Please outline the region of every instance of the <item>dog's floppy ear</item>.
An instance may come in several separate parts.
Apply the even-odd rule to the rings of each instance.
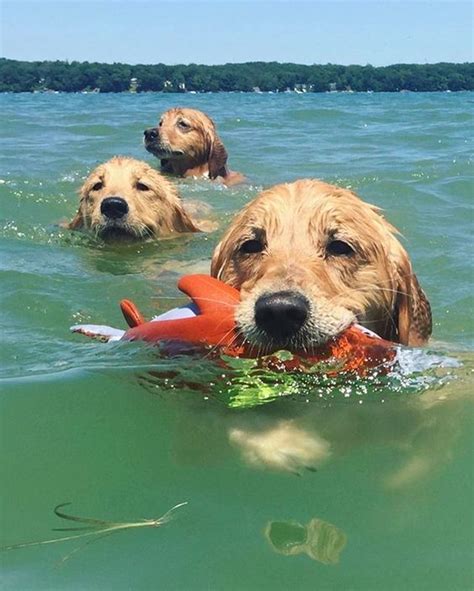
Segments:
[[[173,215],[173,229],[178,232],[200,232],[200,230],[195,224],[191,218],[183,209],[179,208],[175,208]]]
[[[225,260],[223,244],[223,239],[218,244],[215,249],[211,260],[211,264],[210,273],[213,278],[221,279],[221,275],[223,268]]]
[[[68,223],[67,227],[70,229],[74,230],[79,229],[84,227],[84,222],[83,217],[80,211],[81,210],[78,210],[73,219]]]
[[[221,240],[216,247],[212,256],[210,272],[211,276],[236,287],[236,280],[235,269],[232,257],[232,250],[231,245],[235,243],[234,241],[235,237],[233,233],[227,233]]]
[[[81,187],[78,192],[80,199],[79,207],[74,217],[68,225],[68,228],[73,230],[80,229],[84,227],[84,217],[82,212],[84,205],[85,200],[87,196],[87,191],[86,187],[87,183],[87,179]]]
[[[405,255],[402,263],[398,265],[398,276],[397,293],[395,303],[395,315],[394,320],[398,330],[398,339],[401,344],[413,346],[419,346],[425,344],[430,336],[432,331],[432,323],[431,308],[428,300],[418,281],[416,276],[413,272],[412,267],[407,255]]]
[[[219,176],[224,177],[228,176],[227,162],[228,154],[222,142],[218,136],[216,134],[211,140],[208,162],[209,170],[209,178],[214,179]]]

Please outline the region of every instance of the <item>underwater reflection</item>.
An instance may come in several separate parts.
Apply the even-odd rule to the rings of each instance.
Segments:
[[[352,380],[343,377],[335,381],[322,376],[261,373],[207,364],[194,360],[181,369],[170,360],[167,374],[141,377],[142,385],[179,406],[184,402],[190,412],[183,413],[179,409],[180,427],[176,436],[180,458],[185,461],[216,462],[219,455],[228,456],[224,449],[230,447],[242,463],[252,468],[290,473],[299,476],[322,469],[338,458],[364,448],[392,450],[395,454],[389,464],[376,468],[375,478],[385,489],[400,490],[432,477],[450,461],[459,431],[458,427],[469,403],[472,363],[471,356],[465,356],[463,365],[458,367],[436,367],[432,371],[410,376],[379,376],[374,379],[363,378]],[[183,388],[184,383],[188,384],[187,394]]]
[[[334,525],[317,518],[312,518],[306,526],[294,521],[272,521],[267,524],[264,531],[265,537],[275,552],[287,556],[305,554],[311,559],[326,565],[336,565],[339,561],[340,555],[347,542],[347,537],[345,533]]]
[[[330,456],[330,444],[316,433],[311,433],[300,428],[291,421],[281,420],[261,431],[248,430],[247,426],[229,428],[229,439],[232,445],[239,448],[245,461],[253,466],[288,471],[300,475],[302,469],[313,471]]]
[[[321,382],[313,375],[311,388],[307,376],[302,376],[302,384],[292,383],[290,392],[282,394],[281,374],[272,390],[270,382],[265,382],[265,392],[271,392],[264,405],[260,396],[255,406],[235,407],[234,387],[231,374],[220,367],[219,374],[213,374],[209,365],[201,366],[196,362],[187,366],[185,374],[194,387],[185,394],[182,387],[173,387],[174,379],[164,380],[155,375],[142,380],[142,385],[154,389],[162,398],[168,396],[163,387],[165,380],[171,387],[173,400],[178,406],[185,400],[190,412],[180,413],[179,431],[176,435],[181,460],[195,462],[202,451],[201,461],[216,461],[220,455],[229,455],[224,449],[237,453],[241,462],[252,468],[285,472],[300,476],[318,470],[333,460],[362,448],[392,450],[395,454],[391,463],[373,476],[385,489],[398,490],[414,485],[433,475],[449,462],[468,400],[470,363],[451,375],[452,369],[436,370],[438,382],[431,381],[428,388],[410,388],[407,382],[395,387],[393,381],[372,382],[362,379],[351,382],[344,380],[337,384],[325,384],[321,395]],[[225,399],[220,394],[227,388],[233,395]],[[212,386],[219,383],[219,392]]]
[[[428,405],[425,397],[421,396],[415,400],[385,401],[348,405],[337,405],[325,407],[308,405],[300,415],[299,409],[287,409],[287,414],[292,413],[292,418],[258,416],[253,418],[242,416],[234,420],[228,430],[229,442],[238,450],[243,461],[253,467],[284,471],[301,475],[307,470],[315,470],[331,459],[340,457],[362,447],[368,447],[372,449],[389,448],[397,452],[397,460],[385,468],[383,473],[377,474],[377,479],[386,489],[402,489],[433,475],[450,461],[454,444],[458,434],[458,427],[463,405],[445,400],[433,405]]]

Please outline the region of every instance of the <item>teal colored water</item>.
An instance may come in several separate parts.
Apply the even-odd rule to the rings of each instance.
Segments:
[[[65,513],[110,521],[132,522],[159,517],[174,505],[187,501],[166,525],[123,530],[80,548],[94,537],[1,552],[3,589],[180,590],[462,590],[474,587],[471,562],[473,539],[473,424],[472,401],[473,335],[472,93],[404,94],[249,95],[245,94],[173,95],[0,95],[4,120],[0,197],[2,353],[1,430],[1,545],[5,546],[78,534],[51,530],[81,524],[56,518],[53,507],[70,501]],[[71,323],[90,322],[123,325],[117,302],[125,296],[135,300],[148,316],[183,302],[174,285],[182,273],[207,270],[213,248],[233,213],[267,185],[302,177],[317,177],[352,188],[368,201],[379,205],[398,228],[434,310],[434,335],[423,365],[414,363],[415,372],[382,378],[341,381],[257,376],[245,366],[228,371],[195,359],[159,360],[154,352],[138,344],[103,345],[68,333]],[[57,222],[71,218],[77,205],[77,189],[92,167],[118,153],[154,161],[142,146],[142,130],[156,122],[159,113],[177,104],[200,108],[213,116],[230,155],[231,167],[248,175],[249,184],[228,189],[203,181],[179,181],[182,198],[208,202],[221,226],[217,232],[140,245],[106,246],[60,228]]]

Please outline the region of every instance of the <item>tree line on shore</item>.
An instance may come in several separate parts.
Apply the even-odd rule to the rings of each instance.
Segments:
[[[271,62],[251,62],[238,64],[212,65],[130,65],[119,63],[108,64],[91,62],[43,61],[29,62],[0,58],[0,92],[38,92],[47,91],[74,92],[92,91],[109,93],[124,92],[216,92],[244,91],[281,92],[288,90],[303,92],[349,91],[359,92],[438,91],[451,91],[474,90],[474,63],[399,64],[380,67],[354,65],[346,66],[330,64],[322,65],[305,65]]]

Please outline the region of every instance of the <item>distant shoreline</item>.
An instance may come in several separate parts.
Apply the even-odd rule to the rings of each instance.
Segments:
[[[137,65],[55,61],[43,61],[29,62],[0,58],[0,92],[18,93],[25,92],[50,93],[140,93],[148,92],[181,93],[236,92],[274,93],[379,92],[450,92],[474,90],[474,63],[399,64],[378,67],[353,65],[345,66],[331,64],[321,65],[306,65],[271,62],[254,62],[208,66],[195,64],[170,66],[162,64],[150,65]]]
[[[334,94],[339,95],[352,94],[356,95],[367,94],[406,94],[441,93],[474,92],[474,90],[465,90],[453,91],[449,90],[427,91],[411,91],[407,90],[395,91],[343,91],[309,92],[303,93],[292,91],[279,92],[269,91],[262,91],[258,92],[250,91],[226,91],[220,90],[216,91],[184,92],[175,92],[171,91],[167,92],[159,91],[143,91],[139,93],[132,93],[129,91],[111,92],[79,91],[55,91],[47,89],[46,90],[24,91],[17,92],[0,90],[0,95],[34,95],[38,94],[43,95],[86,95],[99,94],[103,96],[108,95],[128,95],[132,94],[151,95],[165,95],[169,94],[190,95],[221,94],[253,94],[272,95],[305,94],[309,95],[314,94]]]

